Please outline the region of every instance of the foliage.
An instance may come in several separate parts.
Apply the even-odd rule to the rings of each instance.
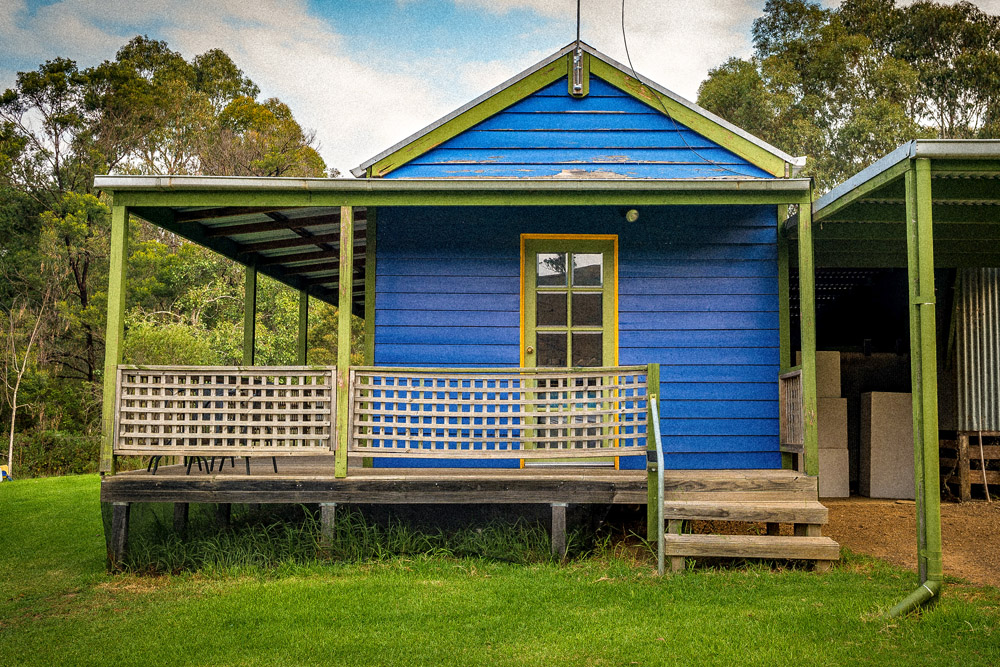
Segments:
[[[1000,136],[1000,19],[986,14],[967,1],[949,5],[926,1],[898,7],[893,0],[845,0],[839,8],[827,9],[814,0],[767,0],[763,15],[753,23],[754,56],[748,60],[732,59],[712,71],[699,90],[699,104],[790,153],[810,157],[805,174],[815,176],[820,192],[832,187],[907,140],[920,137],[985,138]]]
[[[92,451],[65,443],[94,441],[99,425],[108,277],[109,202],[93,192],[94,174],[106,173],[323,176],[327,169],[315,148],[314,134],[302,129],[287,106],[278,99],[258,100],[260,90],[223,50],[213,49],[188,60],[163,42],[139,35],[120,48],[113,59],[83,70],[71,59],[55,58],[17,76],[15,85],[0,95],[0,288],[0,315],[6,323],[12,310],[25,307],[42,317],[37,343],[23,374],[24,407],[16,420],[30,470],[45,472],[89,469],[57,461],[64,450]],[[242,363],[243,268],[145,222],[130,221],[125,359],[145,363]],[[298,294],[264,278],[260,286],[258,362],[281,364],[294,362]],[[10,402],[0,406],[0,423],[10,424]],[[54,458],[51,466],[33,461],[48,451]],[[318,322],[327,311],[316,307]],[[14,378],[8,371],[1,386]]]

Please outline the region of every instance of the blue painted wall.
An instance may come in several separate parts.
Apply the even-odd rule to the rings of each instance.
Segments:
[[[592,75],[589,95],[583,98],[568,96],[566,79],[561,79],[391,172],[386,178],[540,178],[594,176],[612,178],[661,179],[668,178],[773,177],[767,173],[667,116],[662,109],[652,107]]]
[[[627,224],[617,208],[591,207],[380,208],[377,229],[375,360],[376,365],[427,366],[517,366],[519,362],[519,303],[520,233],[618,234],[620,364],[661,363],[662,433],[670,469],[779,468],[777,385],[779,354],[776,242],[776,211],[774,206],[677,206],[640,208],[639,222]],[[644,467],[644,457],[623,457],[623,467]]]

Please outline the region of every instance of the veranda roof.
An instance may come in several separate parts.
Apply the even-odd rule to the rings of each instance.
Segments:
[[[130,213],[244,265],[256,266],[259,272],[335,306],[338,300],[338,271],[341,205],[354,207],[354,249],[353,312],[364,317],[365,301],[364,287],[369,209],[379,206],[516,206],[583,205],[632,206],[678,204],[783,204],[809,201],[809,179],[629,180],[474,179],[345,179],[171,176],[97,176],[94,187],[113,194],[113,206],[127,206]]]

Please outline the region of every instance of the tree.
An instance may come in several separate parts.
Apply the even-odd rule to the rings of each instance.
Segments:
[[[259,102],[246,96],[236,98],[225,107],[218,117],[218,132],[201,156],[206,170],[236,175],[263,176],[323,176],[325,164],[313,146],[314,135],[305,133],[293,117],[289,107],[275,98]]]
[[[5,400],[10,409],[9,426],[8,453],[7,459],[9,472],[13,478],[14,471],[14,448],[18,409],[25,406],[20,400],[21,385],[30,363],[32,350],[38,339],[42,321],[46,317],[52,293],[51,284],[44,293],[38,306],[34,311],[23,301],[12,307],[8,312],[3,361],[3,378]]]
[[[698,93],[701,105],[790,153],[810,156],[806,173],[815,177],[820,191],[827,190],[907,140],[922,137],[990,137],[1000,130],[1000,19],[987,15],[968,2],[946,5],[925,1],[898,8],[893,0],[845,0],[838,9],[825,9],[815,0],[767,0],[763,16],[753,23],[754,56],[747,60],[734,59],[711,71]]]

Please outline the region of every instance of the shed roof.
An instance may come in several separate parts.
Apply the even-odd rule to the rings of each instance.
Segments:
[[[572,74],[575,54],[579,51],[587,77],[596,77],[668,117],[673,122],[702,135],[719,146],[774,176],[789,176],[805,164],[805,157],[793,157],[642,76],[583,42],[573,42],[559,51],[386,150],[367,160],[351,171],[356,176],[383,177],[492,117],[559,81],[566,81],[568,87]],[[748,175],[746,171],[732,170],[723,177],[741,178]],[[641,177],[658,177],[656,172]],[[528,177],[538,176],[528,169]],[[487,170],[489,176],[495,172]]]
[[[935,265],[942,268],[1000,266],[1000,140],[915,140],[906,143],[818,199],[813,206],[814,239],[817,267],[907,267],[905,176],[917,159],[930,160]],[[786,230],[794,237],[798,219],[794,218],[786,222]]]

